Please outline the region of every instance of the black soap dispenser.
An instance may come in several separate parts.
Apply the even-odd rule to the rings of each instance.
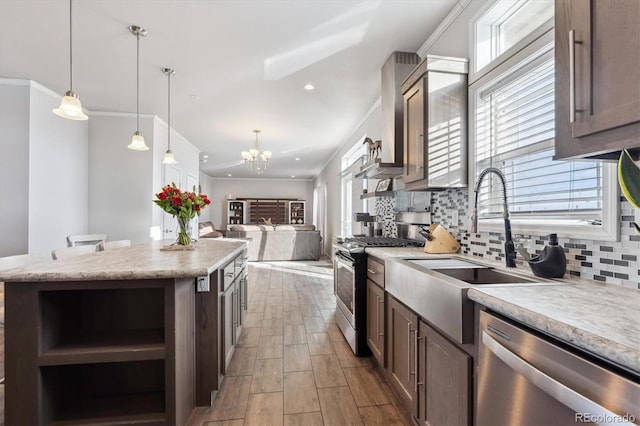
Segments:
[[[566,269],[566,258],[564,250],[558,243],[557,234],[549,234],[549,244],[545,247],[540,255],[533,255],[528,261],[530,267],[535,276],[545,278],[561,278],[564,276]]]

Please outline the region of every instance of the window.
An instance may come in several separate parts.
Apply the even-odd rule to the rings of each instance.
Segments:
[[[475,37],[474,43],[476,56],[474,71],[479,71],[544,24],[554,17],[554,0],[502,0],[496,2],[475,21],[474,29]]]
[[[506,177],[508,203],[515,232],[540,234],[561,231],[563,235],[584,238],[617,239],[616,208],[615,167],[598,162],[554,161],[555,127],[555,111],[554,46],[552,29],[530,41],[525,33],[509,29],[510,22],[522,21],[517,13],[529,13],[538,26],[547,21],[546,15],[534,12],[528,3],[543,3],[547,1],[504,1],[497,2],[479,20],[498,15],[502,17],[494,26],[493,42],[485,44],[486,52],[477,58],[481,61],[495,57],[494,53],[512,49],[497,63],[484,63],[484,70],[470,87],[472,152],[476,155],[471,175],[477,177],[482,170],[488,167],[498,167]],[[478,208],[481,230],[500,230],[503,211],[501,183],[491,174],[484,179],[479,195]],[[538,27],[529,25],[528,32],[536,31]],[[516,13],[506,13],[512,8],[518,5]]]
[[[355,180],[354,175],[360,170],[360,166],[364,163],[367,153],[365,144],[363,146],[364,136],[342,157],[341,186],[341,235],[345,236],[349,236],[353,235],[353,218],[354,208],[360,207],[359,211],[365,211],[366,205],[359,197],[366,185],[367,180]]]

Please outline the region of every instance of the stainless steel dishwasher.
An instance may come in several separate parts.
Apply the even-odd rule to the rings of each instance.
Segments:
[[[476,424],[480,426],[513,425],[572,425],[585,423],[607,425],[640,424],[640,379],[636,373],[606,368],[604,364],[565,345],[557,343],[541,334],[529,331],[518,324],[482,311],[480,315],[480,344],[478,369],[477,414]]]

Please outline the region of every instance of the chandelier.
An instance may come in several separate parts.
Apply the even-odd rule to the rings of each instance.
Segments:
[[[241,151],[242,158],[250,171],[254,174],[258,175],[264,173],[268,165],[268,163],[272,155],[272,151],[260,151],[258,136],[261,130],[255,129],[253,131],[256,135],[255,137],[254,148],[247,151]]]

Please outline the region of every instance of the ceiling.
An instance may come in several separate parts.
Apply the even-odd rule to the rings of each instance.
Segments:
[[[417,51],[455,4],[457,0],[285,0],[76,0],[73,4],[74,89],[88,111],[136,112],[136,40],[127,29],[129,25],[139,25],[149,32],[140,42],[140,110],[167,120],[167,78],[161,71],[162,66],[176,69],[176,76],[172,79],[171,126],[209,156],[207,163],[201,163],[201,170],[214,177],[251,177],[241,159],[240,152],[252,148],[255,128],[260,129],[261,148],[274,152],[269,168],[261,177],[278,178],[311,178],[318,174],[334,152],[353,134],[358,124],[380,95],[380,68],[392,51]],[[0,0],[0,76],[31,79],[62,95],[69,87],[68,0]],[[312,83],[316,89],[308,92],[302,86]]]

